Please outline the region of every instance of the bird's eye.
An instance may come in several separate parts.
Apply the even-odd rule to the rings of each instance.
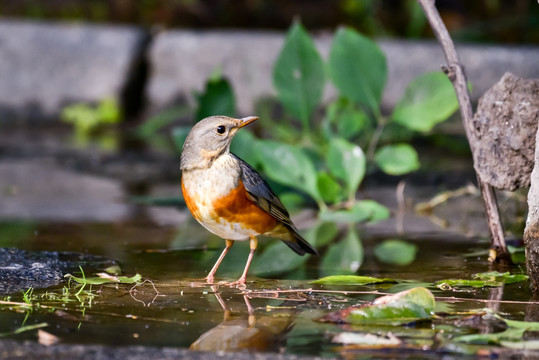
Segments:
[[[221,135],[225,133],[226,131],[226,127],[222,125],[220,125],[216,127],[216,132]]]

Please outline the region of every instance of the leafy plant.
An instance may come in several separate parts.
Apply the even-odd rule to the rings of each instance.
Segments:
[[[221,71],[215,70],[206,83],[204,91],[195,95],[197,102],[197,106],[194,117],[197,121],[209,116],[218,115],[235,116],[235,96],[231,85],[227,79],[221,75]],[[184,142],[192,126],[177,126],[172,129],[172,137],[176,150],[181,151]],[[156,126],[150,128],[154,133],[162,127],[170,123],[178,117],[187,113],[186,109],[183,107],[178,109],[178,112],[172,114],[160,122],[159,118],[155,118]],[[149,127],[145,122],[138,131],[143,131],[143,127]]]
[[[269,138],[256,138],[247,132],[238,132],[231,149],[263,173],[284,194],[282,198],[287,206],[311,199],[318,206],[320,223],[334,222],[346,225],[347,230],[339,242],[331,241],[316,246],[329,246],[322,260],[322,273],[329,276],[333,273],[348,274],[355,272],[362,263],[363,250],[359,236],[354,228],[356,224],[383,220],[390,216],[388,209],[375,201],[357,198],[357,193],[367,172],[368,164],[374,164],[386,174],[401,175],[418,169],[420,165],[418,155],[414,148],[402,139],[394,143],[382,136],[386,127],[406,129],[409,133],[430,131],[435,125],[448,118],[458,107],[451,83],[442,72],[425,74],[411,82],[395,109],[388,116],[382,113],[381,104],[388,73],[385,56],[376,43],[351,28],[341,27],[334,36],[327,62],[320,55],[313,40],[301,23],[296,22],[290,27],[273,69],[273,83],[279,100],[292,120],[286,123],[273,122]],[[233,87],[219,73],[215,72],[207,82],[204,92],[198,95],[197,120],[214,114],[235,115]],[[278,257],[282,263],[276,264],[274,254],[280,252],[280,245],[275,244],[267,247],[261,258],[267,266],[254,271],[260,274],[281,273],[305,265],[305,260]],[[321,108],[322,95],[328,79],[339,91],[339,97],[327,106],[321,121],[317,121],[317,109]],[[177,127],[172,134],[177,147],[181,147],[190,128]],[[413,261],[416,252],[410,250],[406,263]],[[297,130],[294,120],[298,120],[302,131]]]
[[[195,115],[195,119],[200,120],[209,116],[216,115],[234,116],[235,112],[235,96],[232,87],[227,79],[222,76],[220,69],[216,69],[211,75],[205,85],[204,91],[200,94],[196,94],[197,102],[197,107]]]
[[[91,106],[87,104],[81,103],[70,105],[62,109],[61,118],[64,122],[73,124],[77,135],[80,136],[88,136],[93,132],[107,125],[118,123],[121,119],[121,111],[116,100],[110,98],[104,99],[95,106]]]

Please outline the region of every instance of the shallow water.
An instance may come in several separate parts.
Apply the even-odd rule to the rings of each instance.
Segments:
[[[29,250],[50,250],[79,251],[106,256],[119,261],[124,274],[129,277],[139,272],[147,281],[140,285],[124,284],[95,285],[91,287],[92,300],[83,292],[76,298],[77,288],[73,287],[69,296],[59,300],[63,285],[34,291],[34,302],[41,304],[31,310],[18,306],[3,306],[0,312],[0,333],[7,333],[11,338],[37,340],[36,330],[9,335],[22,326],[47,323],[43,329],[65,343],[101,344],[117,346],[134,345],[182,347],[207,351],[258,351],[330,357],[344,354],[375,353],[382,350],[350,348],[332,342],[332,338],[341,331],[353,331],[361,333],[384,334],[389,330],[383,326],[358,327],[323,323],[316,320],[332,311],[372,300],[380,295],[371,292],[394,293],[416,286],[427,286],[438,298],[439,311],[461,311],[489,307],[519,320],[530,319],[537,310],[537,305],[527,303],[532,296],[525,281],[496,288],[464,289],[459,292],[438,290],[433,281],[450,278],[469,278],[471,274],[489,270],[485,250],[489,244],[458,238],[417,238],[407,240],[419,246],[416,260],[409,266],[381,265],[372,254],[372,247],[382,239],[364,236],[365,261],[358,273],[362,275],[393,278],[402,281],[397,284],[358,286],[309,285],[309,280],[318,278],[319,258],[310,258],[305,269],[278,276],[250,275],[245,290],[223,285],[209,286],[202,281],[224,244],[201,229],[198,234],[210,248],[196,247],[185,248],[179,240],[183,227],[163,227],[147,224],[90,223],[86,224],[14,223],[3,222],[0,228],[18,227],[19,247]],[[419,323],[408,327],[395,327],[388,331],[405,340],[400,350],[384,350],[394,355],[401,354],[420,356],[451,354],[446,344],[442,346],[436,339],[440,332],[470,333],[478,330],[427,323]],[[239,244],[233,247],[217,275],[217,281],[232,281],[240,275],[248,251],[247,244]],[[12,294],[10,301],[23,302],[21,294]],[[517,265],[510,271],[521,272]]]

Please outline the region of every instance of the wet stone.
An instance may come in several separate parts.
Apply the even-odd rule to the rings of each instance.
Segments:
[[[80,265],[86,265],[91,262],[93,266],[100,267],[107,264],[112,265],[114,262],[98,256],[75,253],[47,252],[33,252],[11,248],[0,248],[0,294],[4,294],[13,293],[26,290],[31,287],[34,288],[45,288],[59,284],[64,278],[65,274],[77,270]]]
[[[90,26],[78,24],[46,23],[29,22],[2,19],[0,23],[0,83],[0,114],[3,121],[51,120],[56,122],[62,108],[72,102],[96,102],[105,98],[114,98],[118,100],[131,75],[139,48],[144,41],[146,35],[141,29],[125,27],[97,26]]]

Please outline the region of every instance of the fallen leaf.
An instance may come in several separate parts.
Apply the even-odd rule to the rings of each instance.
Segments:
[[[365,276],[347,275],[336,275],[332,276],[328,276],[309,282],[311,284],[336,285],[366,285],[370,284],[391,283],[395,283],[399,282],[390,278],[378,278]]]
[[[435,301],[434,297],[430,291],[423,287],[416,287],[396,294],[388,295],[378,298],[369,304],[358,307],[350,307],[346,309],[330,313],[318,320],[324,322],[347,323],[357,325],[394,325],[392,326],[407,324],[419,320],[430,319],[435,308]]]

